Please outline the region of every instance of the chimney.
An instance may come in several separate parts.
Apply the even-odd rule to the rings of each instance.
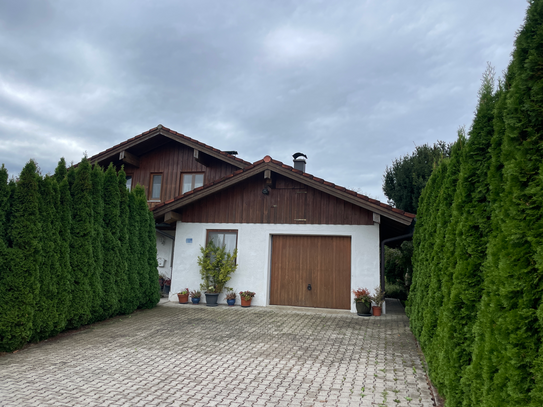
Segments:
[[[294,168],[301,171],[305,173],[306,162],[307,156],[304,154],[299,152],[294,154],[293,155]],[[301,158],[304,157],[306,158]]]

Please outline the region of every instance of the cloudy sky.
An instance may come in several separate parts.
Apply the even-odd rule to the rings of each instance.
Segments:
[[[470,127],[482,74],[489,61],[499,74],[508,66],[516,32],[523,22],[527,3],[523,0],[381,0],[331,1],[245,0],[141,1],[137,0],[79,1],[12,0],[0,2],[0,162],[16,175],[30,158],[36,159],[43,173],[52,172],[60,156],[77,163],[85,152],[92,155],[160,124],[222,150],[238,150],[240,158],[253,162],[267,155],[291,165],[293,153],[300,151],[308,156],[307,171],[324,179],[386,201],[381,189],[383,172],[393,159],[412,152],[415,146],[440,140],[454,141],[459,126]]]

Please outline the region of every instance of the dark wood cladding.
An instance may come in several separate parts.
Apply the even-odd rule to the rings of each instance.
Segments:
[[[262,172],[248,179],[184,207],[179,210],[183,222],[212,223],[259,223],[282,224],[330,224],[373,225],[372,212],[360,207],[285,177],[276,174],[276,189],[269,188],[269,196],[261,192],[266,187]]]
[[[207,167],[197,162],[194,156],[194,149],[183,145],[174,141],[172,141],[148,153],[141,156],[138,168],[129,165],[125,165],[125,172],[133,177],[132,182],[133,187],[138,184],[145,186],[146,194],[149,198],[150,174],[162,174],[161,199],[162,202],[169,200],[181,194],[181,173],[194,172],[204,172],[204,183],[212,182],[236,171],[238,168],[214,158],[210,156],[207,161]],[[151,208],[160,202],[148,202]]]

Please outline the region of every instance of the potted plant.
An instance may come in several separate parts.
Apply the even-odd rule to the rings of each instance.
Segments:
[[[189,294],[189,290],[190,289],[186,288],[185,289],[181,291],[177,294],[178,296],[179,302],[180,304],[184,304],[188,303]]]
[[[255,296],[255,293],[250,291],[242,291],[241,293],[240,291],[241,305],[243,307],[250,307],[252,298]]]
[[[226,298],[228,306],[234,306],[236,299],[237,295],[232,288],[227,288]]]
[[[371,306],[372,298],[368,289],[366,288],[359,288],[356,290],[351,290],[354,295],[354,301],[356,305],[357,315],[362,316],[371,316]]]
[[[171,279],[166,277],[164,280],[164,289],[163,291],[165,295],[169,294],[171,285]]]
[[[190,291],[190,295],[192,303],[196,305],[199,304],[201,296],[201,292],[197,290],[193,290],[195,291]]]
[[[379,286],[375,288],[375,293],[372,297],[372,302],[377,305],[372,307],[373,312],[373,316],[381,316],[382,312],[382,305],[385,300],[385,291],[381,290]]]
[[[237,268],[236,260],[237,254],[237,248],[230,254],[224,245],[220,247],[215,245],[211,240],[206,247],[200,247],[201,254],[198,258],[198,263],[202,280],[201,288],[205,291],[207,306],[218,306],[217,302],[218,296],[222,291],[226,283],[231,279],[231,275]]]

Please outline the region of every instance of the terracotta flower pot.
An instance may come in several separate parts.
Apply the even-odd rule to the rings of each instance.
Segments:
[[[251,305],[251,300],[253,299],[247,300],[245,300],[242,296],[241,301],[241,307],[250,307]]]
[[[185,294],[177,293],[179,301],[180,304],[184,304],[188,303],[189,299],[189,294]]]
[[[382,312],[382,307],[378,306],[374,306],[372,307],[373,311],[373,316],[381,316]]]

